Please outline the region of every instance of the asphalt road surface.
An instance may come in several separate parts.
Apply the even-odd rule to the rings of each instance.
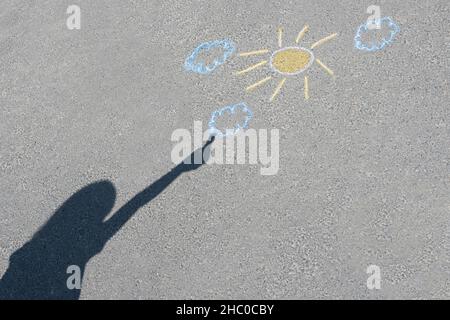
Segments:
[[[449,4],[447,0],[425,1],[259,1],[212,0],[130,1],[106,0],[36,1],[3,0],[0,12],[0,272],[0,292],[3,298],[142,299],[450,299],[450,209]],[[261,176],[259,165],[205,165],[194,167],[178,167],[171,161],[173,131],[183,128],[193,132],[194,121],[202,121],[205,129],[212,111],[244,100],[254,113],[250,128],[279,130],[279,170],[276,175]],[[185,71],[184,61],[200,43],[220,39],[233,40],[238,53],[260,49],[278,50],[278,28],[283,28],[283,45],[295,45],[296,36],[305,24],[310,26],[301,43],[307,47],[326,36],[337,32],[339,36],[314,50],[314,55],[334,72],[334,78],[316,63],[308,71],[310,99],[304,100],[303,75],[289,78],[273,103],[269,101],[280,79],[267,65],[239,77],[236,72],[262,60],[265,56],[233,57],[208,76]],[[392,44],[377,52],[364,52],[353,47],[356,30],[370,16],[365,12],[370,5],[380,5],[381,15],[391,17],[401,29]],[[67,292],[68,265],[79,265],[82,272],[82,288]],[[81,8],[81,30],[67,30],[67,6],[74,4]],[[371,264],[380,267],[381,289],[368,289],[366,270]],[[273,79],[250,93],[245,88],[270,75]]]

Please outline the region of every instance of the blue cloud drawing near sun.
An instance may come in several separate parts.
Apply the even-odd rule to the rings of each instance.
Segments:
[[[368,21],[364,24],[359,27],[355,36],[354,40],[355,48],[368,52],[372,52],[381,50],[392,43],[397,35],[400,31],[399,27],[389,16],[373,21],[373,22],[381,27],[380,29],[375,29],[371,30],[369,27],[370,21]],[[388,34],[383,37],[379,37],[376,40],[375,38],[381,34],[383,28],[388,28]],[[363,40],[364,36],[372,39],[370,40]]]
[[[204,75],[212,72],[227,61],[235,52],[236,50],[234,43],[228,40],[216,40],[214,41],[206,42],[199,45],[185,61],[185,69],[189,71]],[[222,53],[221,55],[214,58],[213,62],[207,64],[205,61],[201,60],[201,55],[210,52],[216,49],[220,49]]]

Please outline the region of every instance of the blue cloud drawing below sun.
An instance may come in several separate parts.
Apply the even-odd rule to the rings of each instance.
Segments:
[[[249,123],[253,116],[252,112],[247,105],[243,102],[235,105],[227,106],[218,110],[214,111],[211,116],[208,126],[210,135],[215,136],[221,138],[234,135],[238,133],[239,131],[247,129],[249,125]],[[217,128],[217,122],[227,115],[232,116],[237,114],[244,113],[244,118],[239,120],[234,124],[234,128],[228,128],[223,130],[223,131]]]

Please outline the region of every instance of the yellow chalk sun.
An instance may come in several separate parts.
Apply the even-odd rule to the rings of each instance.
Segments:
[[[274,53],[271,58],[271,65],[273,69],[281,74],[294,75],[302,72],[306,70],[311,64],[314,58],[313,53],[308,50],[303,48],[298,48],[293,47],[289,48],[284,48]]]
[[[283,39],[283,28],[278,29],[278,43],[279,49],[271,54],[270,59],[261,61],[242,70],[236,73],[239,75],[245,74],[255,69],[268,65],[272,70],[276,74],[283,76],[276,87],[274,92],[271,97],[270,101],[272,101],[277,97],[284,85],[288,77],[295,76],[307,71],[315,62],[330,75],[334,75],[333,71],[322,62],[315,57],[313,50],[319,46],[331,40],[337,36],[336,33],[326,37],[316,42],[308,49],[300,46],[282,47]],[[274,76],[269,76],[247,87],[245,91],[252,91],[262,85],[271,80]],[[268,54],[270,51],[267,49],[240,53],[239,57],[245,57]],[[309,81],[308,76],[304,75],[304,91],[305,99],[309,100]],[[305,26],[299,33],[295,42],[298,45],[310,27]]]

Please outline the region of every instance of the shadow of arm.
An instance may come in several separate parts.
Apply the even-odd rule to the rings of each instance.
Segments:
[[[196,170],[204,164],[206,160],[204,158],[201,164],[194,164],[194,156],[196,152],[202,152],[204,155],[206,150],[216,138],[212,137],[202,148],[195,151],[185,160],[191,160],[189,161],[184,161],[160,178],[155,182],[139,193],[118,210],[109,220],[105,222],[105,236],[107,240],[114,235],[139,209],[149,203],[171,184],[178,176],[185,172]],[[209,148],[206,153],[209,157]],[[189,164],[184,163],[189,162]]]

